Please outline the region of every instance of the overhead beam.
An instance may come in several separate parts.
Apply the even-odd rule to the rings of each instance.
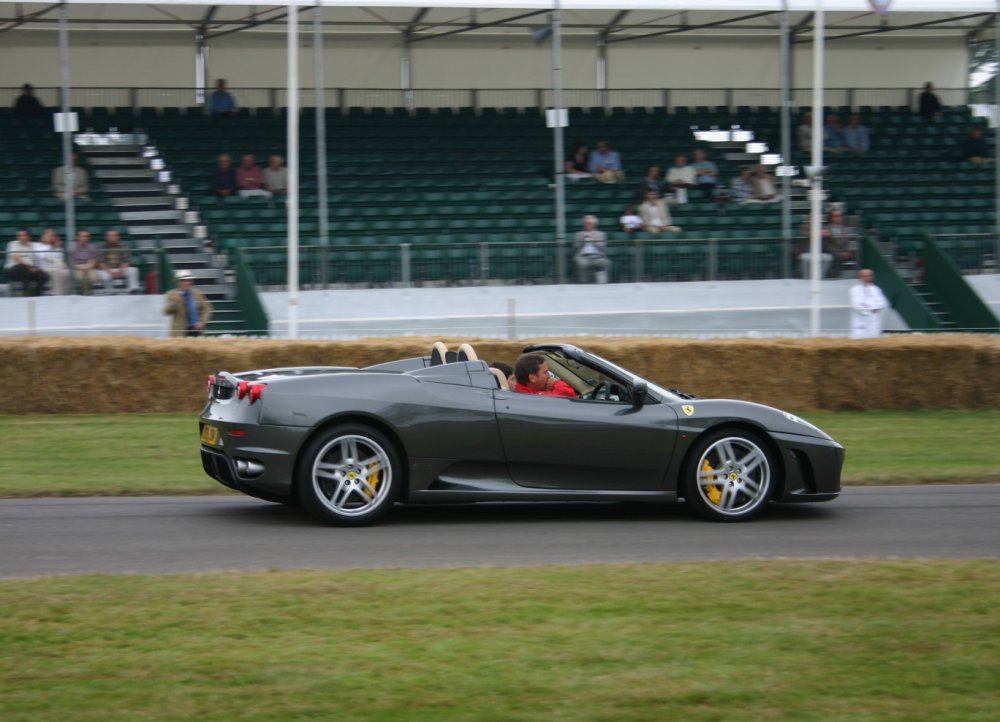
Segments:
[[[411,42],[417,42],[434,39],[496,26],[511,24],[518,20],[534,17],[548,13],[548,10],[540,10],[521,14],[513,17],[498,21],[487,23],[481,23],[467,24],[463,27],[455,30],[429,35],[419,36],[412,38]]]
[[[414,32],[416,28],[427,14],[429,12],[430,8],[425,7],[418,10],[411,19],[407,25],[405,32],[408,34]]]
[[[288,18],[288,11],[282,8],[277,14],[269,16],[265,19],[260,19],[241,23],[238,27],[226,30],[223,30],[205,35],[205,39],[214,39],[246,30],[256,27],[273,23]],[[296,12],[298,15],[312,9],[311,7],[297,7]]]
[[[994,13],[976,13],[967,15],[945,19],[934,20],[899,26],[888,26],[826,37],[826,41],[831,41],[899,31],[938,27],[962,20],[978,18],[989,16],[992,20]],[[796,40],[797,43],[808,42],[812,40],[806,38]]]
[[[694,30],[705,29],[715,27],[719,27],[736,23],[746,20],[750,20],[775,14],[775,11],[766,11],[740,16],[733,18],[695,25],[686,25],[669,30],[625,37],[609,38],[608,43],[615,43],[638,40],[693,31]]]
[[[0,33],[11,30],[21,25],[35,20],[59,7],[61,3],[57,3],[32,13],[13,20],[4,20],[0,22],[10,23],[8,26],[0,28]]]

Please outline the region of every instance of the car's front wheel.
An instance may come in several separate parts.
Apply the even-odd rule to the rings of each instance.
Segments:
[[[701,516],[715,521],[740,521],[756,515],[764,508],[772,494],[774,486],[773,476],[775,467],[771,453],[762,439],[754,433],[743,430],[723,429],[709,434],[697,443],[684,470],[686,502]]]
[[[310,513],[324,521],[341,526],[358,526],[370,523],[384,515],[391,507],[398,495],[401,470],[398,454],[392,442],[377,430],[365,426],[345,425],[332,428],[313,439],[303,452],[299,468],[298,493],[303,505]]]

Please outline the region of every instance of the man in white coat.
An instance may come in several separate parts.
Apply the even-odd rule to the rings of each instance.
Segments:
[[[849,293],[851,310],[851,338],[870,338],[880,336],[882,323],[881,318],[881,312],[889,306],[889,302],[880,288],[873,283],[875,273],[870,269],[861,269],[858,274],[859,282],[851,288]]]

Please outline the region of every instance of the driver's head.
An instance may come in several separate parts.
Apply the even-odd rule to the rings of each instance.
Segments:
[[[544,357],[538,354],[533,354],[529,353],[521,356],[517,361],[514,368],[514,373],[515,377],[520,384],[534,388],[544,389],[549,375],[549,371],[547,363]]]

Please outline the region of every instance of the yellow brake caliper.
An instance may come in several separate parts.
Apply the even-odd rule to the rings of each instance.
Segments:
[[[367,488],[363,489],[363,493],[370,498],[372,498],[374,494],[373,493],[377,488],[380,482],[380,477],[378,469],[378,462],[373,462],[367,466],[369,473],[367,480],[372,490],[371,492]]]
[[[721,486],[714,484],[702,485],[710,502],[716,505],[720,503],[722,496],[722,490]],[[713,472],[714,469],[706,458],[702,463],[701,470],[703,472]]]

